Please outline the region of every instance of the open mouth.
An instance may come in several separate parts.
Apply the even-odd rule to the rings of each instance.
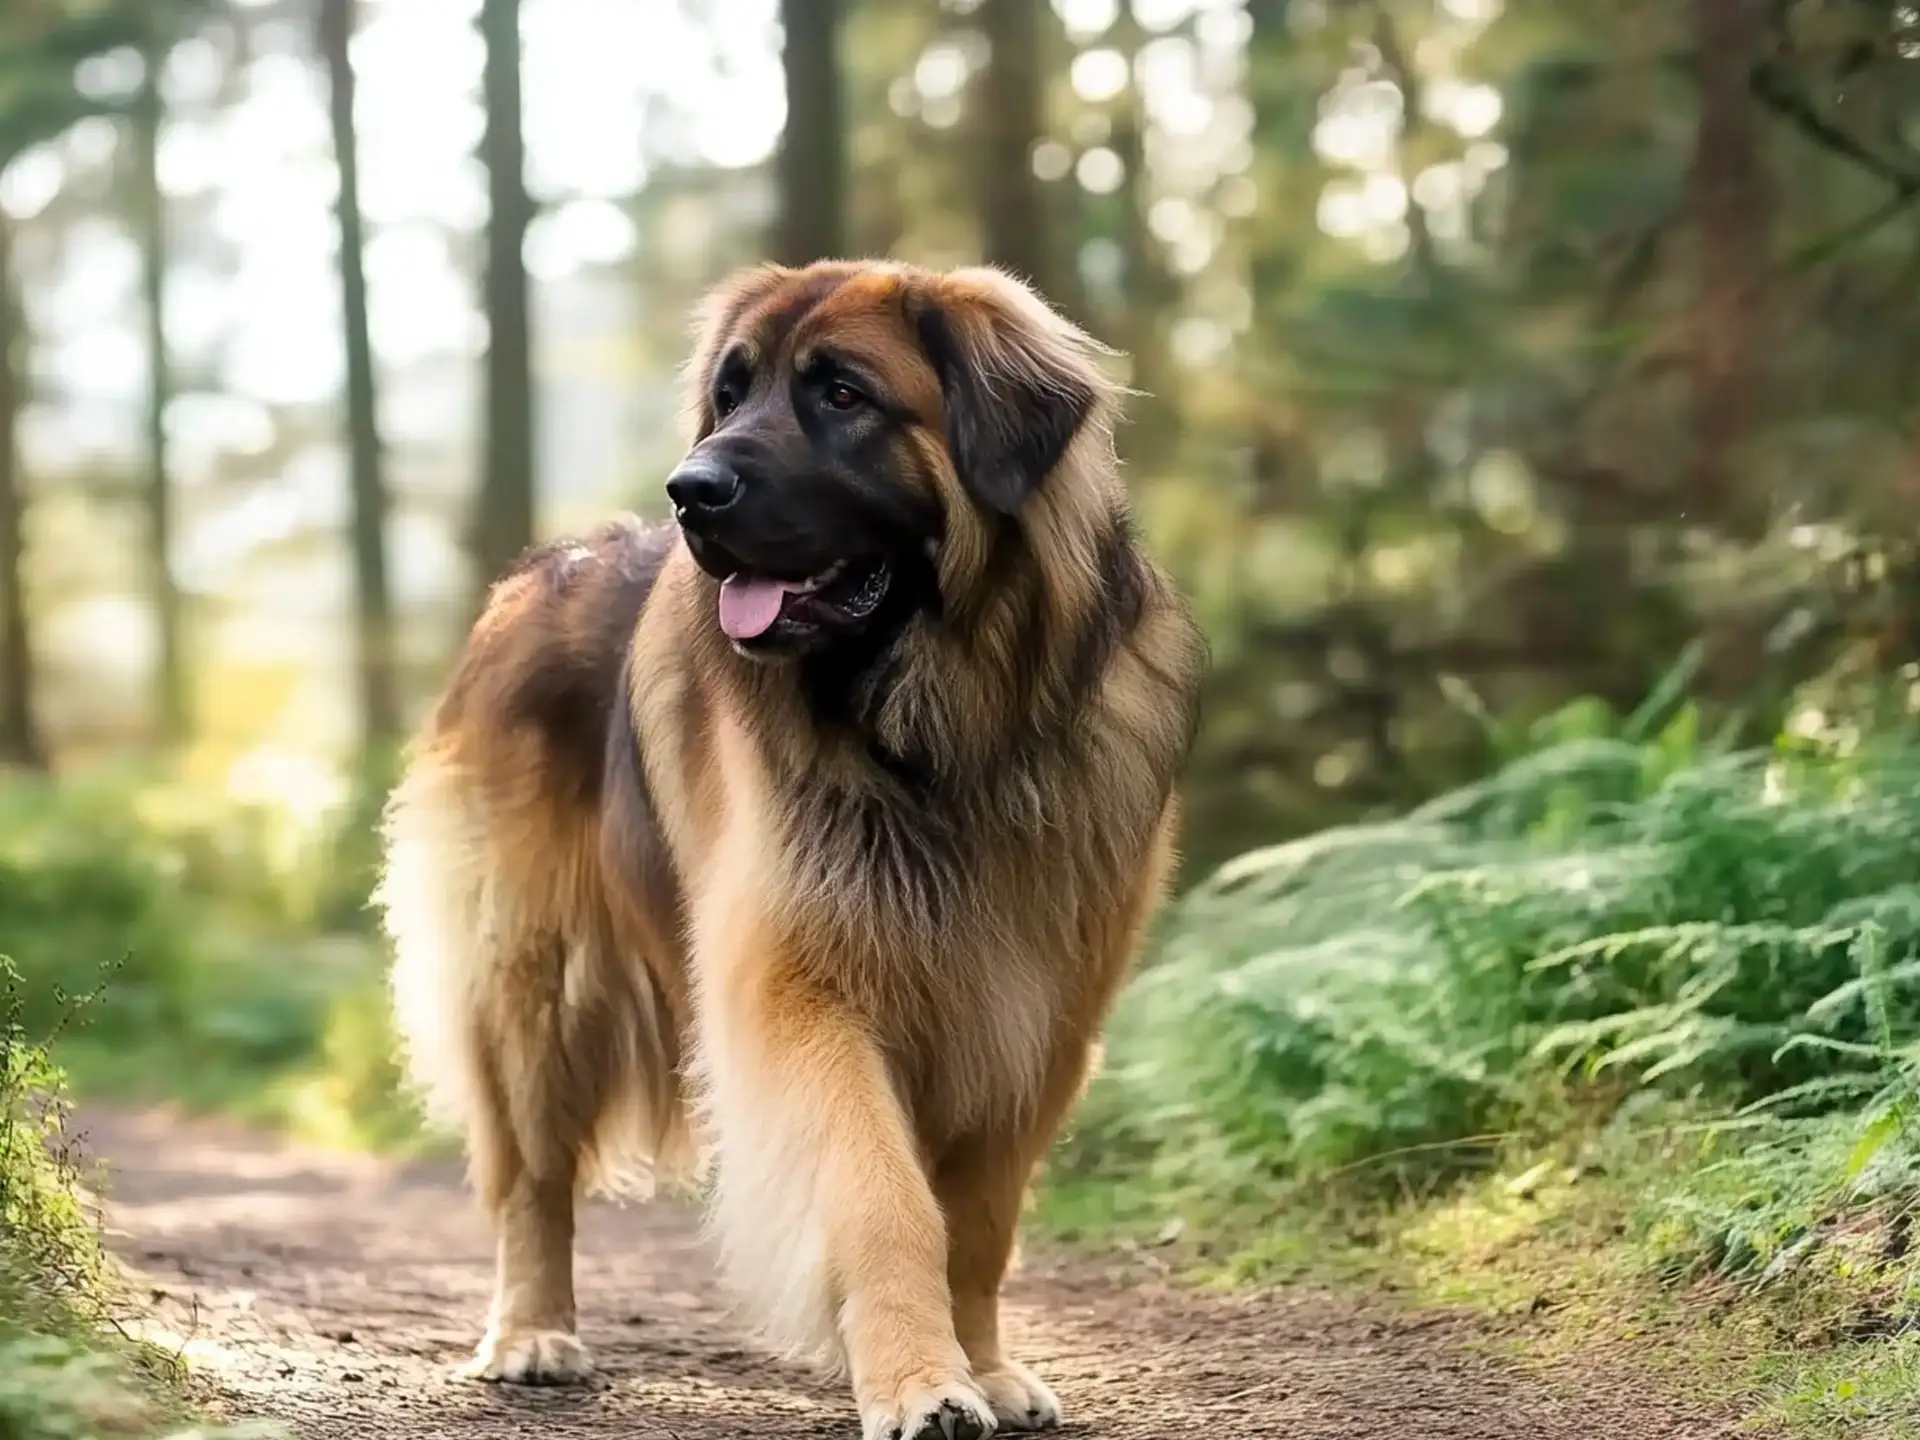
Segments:
[[[727,577],[721,584],[718,609],[720,628],[734,643],[747,644],[790,630],[856,625],[870,618],[885,599],[891,582],[891,569],[883,559],[841,561],[806,579],[789,580],[742,570]]]

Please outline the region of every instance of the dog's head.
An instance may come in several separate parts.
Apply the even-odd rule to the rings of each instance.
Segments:
[[[665,486],[694,559],[719,584],[716,622],[738,651],[759,657],[811,655],[851,641],[869,650],[918,614],[966,604],[998,542],[1019,532],[1048,486],[1069,483],[1061,465],[1075,439],[1102,411],[1111,387],[1094,361],[1100,347],[1014,279],[985,267],[938,274],[895,264],[825,262],[802,269],[763,267],[732,277],[704,305],[688,378],[695,444]]]

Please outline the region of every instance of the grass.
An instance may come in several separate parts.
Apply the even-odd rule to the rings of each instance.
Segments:
[[[1484,1315],[1488,1342],[1521,1363],[1545,1368],[1645,1375],[1686,1400],[1741,1417],[1754,1433],[1859,1440],[1909,1433],[1920,1376],[1920,1332],[1911,1324],[1916,1276],[1905,1260],[1902,1212],[1858,1207],[1832,1220],[1828,1242],[1798,1250],[1778,1269],[1731,1270],[1711,1264],[1710,1229],[1759,1202],[1801,1204],[1823,1184],[1745,1150],[1725,1156],[1711,1126],[1672,1111],[1648,1132],[1624,1126],[1576,1148],[1513,1142],[1472,1176],[1391,1196],[1329,1184],[1283,1187],[1258,1206],[1145,1185],[1138,1176],[1069,1177],[1044,1192],[1039,1219],[1056,1239],[1145,1249],[1193,1283],[1222,1287],[1302,1283],[1386,1290],[1416,1305],[1466,1308]],[[1831,1138],[1842,1143],[1849,1127],[1835,1124]],[[1733,1184],[1746,1165],[1753,1186]]]
[[[1560,717],[1496,775],[1391,822],[1346,828],[1241,857],[1198,885],[1167,914],[1151,965],[1124,998],[1110,1033],[1108,1066],[1057,1161],[1041,1218],[1060,1234],[1199,1235],[1182,1254],[1213,1279],[1366,1273],[1428,1299],[1527,1309],[1531,1349],[1619,1342],[1625,1315],[1687,1365],[1686,1388],[1710,1382],[1737,1408],[1812,1435],[1882,1433],[1920,1406],[1920,1272],[1907,1233],[1920,1192],[1920,751],[1900,737],[1790,739],[1762,752],[1733,753],[1701,736],[1692,711],[1656,705],[1621,722],[1587,707]]]
[[[25,1025],[28,997],[11,962],[0,956],[0,1436],[7,1440],[104,1440],[108,1437],[226,1437],[231,1440],[278,1435],[273,1427],[208,1428],[196,1422],[181,1399],[177,1361],[129,1339],[114,1321],[119,1295],[118,1276],[101,1247],[66,1145],[64,1080],[43,1046],[31,1041]]]

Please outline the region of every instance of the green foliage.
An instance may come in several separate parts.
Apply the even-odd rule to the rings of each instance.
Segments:
[[[65,1082],[43,1046],[33,1041],[22,1017],[33,1007],[11,961],[0,955],[0,1440],[103,1440],[107,1437],[149,1436],[180,1440],[219,1435],[234,1440],[280,1433],[264,1427],[214,1430],[177,1423],[181,1407],[156,1380],[158,1367],[136,1363],[145,1357],[108,1328],[116,1283],[82,1198],[82,1185],[67,1148]]]
[[[318,1052],[292,1074],[280,1107],[295,1127],[323,1142],[395,1152],[438,1150],[451,1143],[446,1136],[425,1131],[415,1099],[403,1090],[387,990],[377,977],[369,974],[363,982],[338,994],[327,1011],[323,1038]]]
[[[66,1111],[62,1098],[62,1077],[42,1046],[31,1041],[23,1019],[27,1009],[18,973],[10,961],[0,954],[0,1291],[30,1301],[43,1321],[83,1310],[101,1291],[106,1262],[79,1200],[77,1177],[64,1144]],[[0,1305],[0,1315],[24,1313],[21,1304]]]
[[[1685,1185],[1653,1186],[1635,1218],[1635,1230],[1653,1263],[1667,1278],[1684,1280],[1717,1273],[1748,1281],[1808,1280],[1837,1274],[1881,1289],[1880,1302],[1905,1312],[1920,1301],[1920,1276],[1906,1266],[1908,1214],[1920,1192],[1920,1160],[1897,1127],[1846,1113],[1734,1130],[1721,1124],[1702,1127],[1684,1162]]]
[[[273,851],[263,818],[232,805],[207,806],[163,785],[107,774],[64,784],[18,779],[0,791],[0,934],[27,981],[25,1021],[35,1033],[46,1033],[79,997],[89,997],[71,1040],[115,1051],[133,1045],[195,1053],[202,1063],[258,1068],[310,1053],[319,1041],[318,1013],[336,977],[301,939],[302,919],[287,887],[263,859]]]
[[[1566,712],[1539,733],[1546,747],[1392,822],[1348,827],[1243,856],[1201,884],[1168,915],[1159,958],[1125,998],[1113,1026],[1109,1072],[1093,1098],[1082,1153],[1151,1154],[1167,1179],[1217,1190],[1270,1188],[1275,1178],[1435,1174],[1484,1152],[1490,1138],[1608,1116],[1634,1097],[1667,1096],[1775,1129],[1777,1145],[1803,1144],[1793,1126],[1811,1116],[1842,1115],[1847,1153],[1822,1162],[1826,1190],[1911,1174],[1906,1128],[1920,1069],[1920,752],[1893,742],[1844,754],[1803,745],[1728,754],[1699,739],[1693,710],[1683,709],[1653,734],[1593,711]]]
[[[379,820],[389,794],[402,775],[403,757],[397,749],[385,748],[364,753],[345,809],[332,826],[317,864],[318,879],[311,888],[310,921],[316,928],[339,933],[369,932],[373,929],[370,899],[377,881],[381,854]]]
[[[178,1403],[130,1371],[126,1358],[111,1347],[63,1336],[18,1332],[0,1321],[0,1440],[189,1440],[273,1440],[285,1433],[279,1426],[259,1422],[236,1426],[193,1424],[181,1418]]]
[[[63,4],[14,5],[0,11],[0,166],[32,146],[53,139],[84,117],[124,113],[134,97],[88,95],[74,83],[74,68],[84,61],[118,49],[151,45],[156,34],[174,30],[206,9],[202,0],[69,0]]]
[[[1109,1061],[1059,1159],[1042,1214],[1058,1232],[1176,1235],[1192,1226],[1199,1260],[1227,1280],[1300,1273],[1389,1275],[1423,1301],[1553,1313],[1529,1343],[1581,1352],[1634,1334],[1697,1389],[1806,1436],[1882,1433],[1920,1394],[1913,1335],[1920,1285],[1911,1239],[1920,1183],[1920,751],[1896,724],[1864,743],[1850,724],[1755,751],[1703,736],[1681,670],[1631,716],[1583,701],[1525,729],[1498,724],[1464,687],[1450,697],[1481,725],[1502,769],[1392,821],[1346,827],[1247,854],[1201,881],[1166,914],[1153,962],[1123,998],[1109,1034]]]
[[[278,1429],[260,1425],[230,1428],[172,1424],[152,1396],[130,1381],[123,1363],[114,1355],[60,1338],[44,1336],[7,1337],[0,1332],[0,1440],[105,1440],[109,1437],[151,1436],[158,1440],[210,1440],[217,1436],[232,1440],[279,1435]]]
[[[22,1020],[29,1034],[55,1035],[54,1050],[85,1093],[138,1097],[160,1091],[193,1104],[283,1121],[295,1116],[333,1134],[394,1136],[402,1108],[393,1103],[372,948],[363,934],[367,819],[358,807],[343,818],[292,817],[268,806],[245,805],[181,780],[107,770],[54,782],[21,778],[0,787],[0,935],[22,975]]]

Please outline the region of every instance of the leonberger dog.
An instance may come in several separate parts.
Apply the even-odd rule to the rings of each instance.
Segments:
[[[1139,547],[1112,442],[1119,389],[1099,364],[1103,347],[1001,271],[828,262],[744,271],[703,304],[688,372],[693,446],[666,482],[673,522],[622,521],[531,550],[494,586],[388,804],[380,903],[395,951],[392,988],[406,1063],[432,1114],[464,1133],[473,1184],[497,1231],[496,1298],[469,1375],[519,1384],[576,1382],[591,1368],[577,1334],[572,1264],[576,1198],[588,1189],[681,1174],[705,1178],[720,1267],[765,1339],[848,1371],[867,1440],[955,1440],[1058,1424],[1056,1396],[1002,1346],[997,1304],[1028,1182],[1089,1073],[1098,1032],[1175,864],[1176,780],[1192,742],[1204,649],[1187,603]]]

